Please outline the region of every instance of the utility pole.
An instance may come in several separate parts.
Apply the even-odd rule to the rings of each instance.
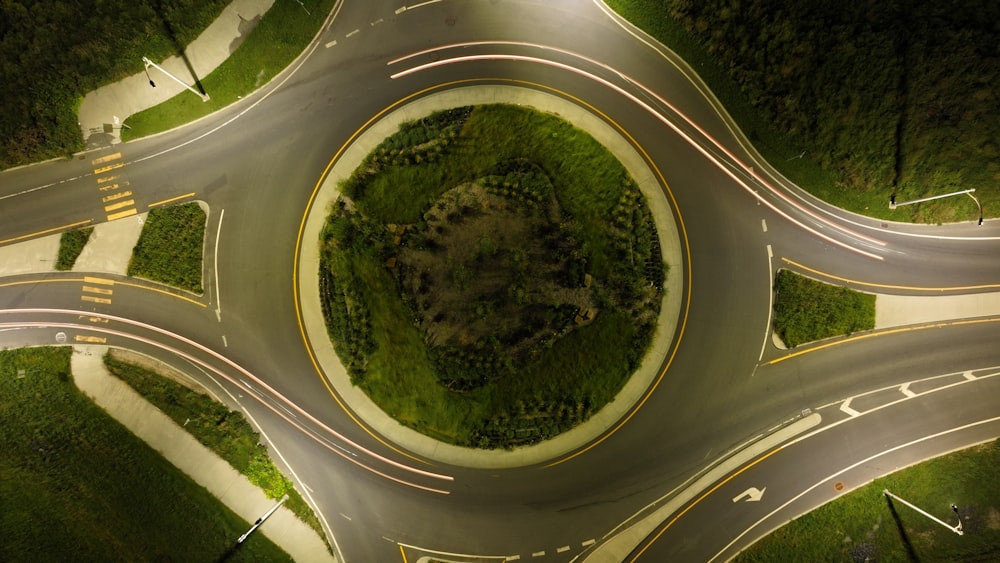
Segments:
[[[160,71],[181,85],[186,89],[199,96],[203,102],[207,102],[210,98],[208,94],[201,93],[172,74],[170,73],[160,66],[154,63],[149,59],[143,55],[142,59],[145,65],[148,78],[148,68],[151,66]],[[149,80],[151,87],[155,88],[155,84],[152,79]]]

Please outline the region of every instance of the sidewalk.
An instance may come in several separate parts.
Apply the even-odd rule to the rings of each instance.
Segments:
[[[124,383],[107,372],[102,359],[107,347],[102,346],[74,346],[71,363],[74,382],[81,391],[136,435],[240,516],[252,523],[277,503],[225,462]],[[284,550],[296,561],[331,562],[337,561],[329,552],[326,545],[315,531],[296,517],[290,510],[282,506],[254,533],[262,533]]]
[[[86,94],[78,112],[78,120],[87,149],[111,146],[120,142],[121,122],[131,115],[161,103],[186,90],[181,85],[151,66],[147,75],[144,71]],[[201,35],[183,50],[187,61],[177,56],[161,61],[152,61],[186,83],[191,84],[206,77],[231,55],[272,5],[275,0],[233,0]],[[157,86],[151,87],[150,80]]]

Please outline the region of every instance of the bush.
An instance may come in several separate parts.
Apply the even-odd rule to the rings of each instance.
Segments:
[[[860,331],[873,329],[875,320],[875,296],[850,289],[820,282],[797,274],[789,270],[779,270],[775,279],[774,322],[775,330],[784,343],[791,347],[825,338],[849,334]]]
[[[90,236],[93,232],[93,228],[82,229],[64,232],[61,236],[57,259],[55,267],[58,270],[71,270],[77,259],[88,241]]]
[[[160,282],[196,293],[202,293],[202,267],[207,215],[196,202],[174,206],[157,208],[150,211],[134,250],[126,274]]]

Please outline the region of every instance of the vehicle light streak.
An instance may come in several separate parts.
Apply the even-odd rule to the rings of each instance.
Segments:
[[[535,63],[563,69],[599,83],[620,94],[645,110],[674,131],[758,201],[797,226],[824,240],[851,251],[880,261],[885,260],[882,256],[859,249],[823,234],[789,215],[764,198],[692,137],[670,120],[648,104],[619,86],[586,71],[567,64],[536,57],[502,54],[483,54],[462,56],[425,63],[390,75],[392,79],[401,78],[420,71],[455,63],[489,60],[506,60]],[[857,232],[832,222],[803,207],[764,179],[752,167],[748,166],[699,126],[661,97],[631,78],[608,66],[564,50],[549,48],[554,51],[579,58],[616,74],[677,114],[687,124],[695,129],[717,149],[723,152],[739,169],[787,203],[816,220],[848,235],[884,247],[885,242]],[[389,61],[388,66],[421,54],[425,54],[440,49],[431,49]],[[480,43],[471,43],[457,46],[472,46]],[[521,43],[509,43],[517,45],[534,46]]]
[[[334,437],[373,458],[396,468],[426,477],[453,482],[454,477],[412,467],[380,455],[356,443],[337,432],[277,392],[266,383],[234,362],[204,346],[184,337],[145,323],[111,315],[91,312],[91,315],[152,331],[182,342],[227,364],[289,408]],[[246,389],[250,386],[226,374],[190,354],[150,339],[113,329],[69,322],[18,321],[14,322],[0,322],[0,329],[25,328],[66,328],[117,336],[141,342],[163,349],[217,374],[232,384]],[[330,446],[334,444],[305,427],[291,413],[285,414],[271,405],[255,389],[249,388],[256,392],[248,394],[267,408],[310,437],[342,457],[363,468],[387,479],[416,488],[442,494],[451,494],[446,491],[413,483],[388,475],[357,460],[353,454],[337,446],[338,451]],[[78,317],[79,311],[55,309],[0,309],[0,314],[68,314]]]

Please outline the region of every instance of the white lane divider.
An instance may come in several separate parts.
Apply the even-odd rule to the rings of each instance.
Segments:
[[[862,413],[850,407],[850,403],[853,398],[849,398],[840,406],[840,410],[845,413],[852,417],[858,416]]]

